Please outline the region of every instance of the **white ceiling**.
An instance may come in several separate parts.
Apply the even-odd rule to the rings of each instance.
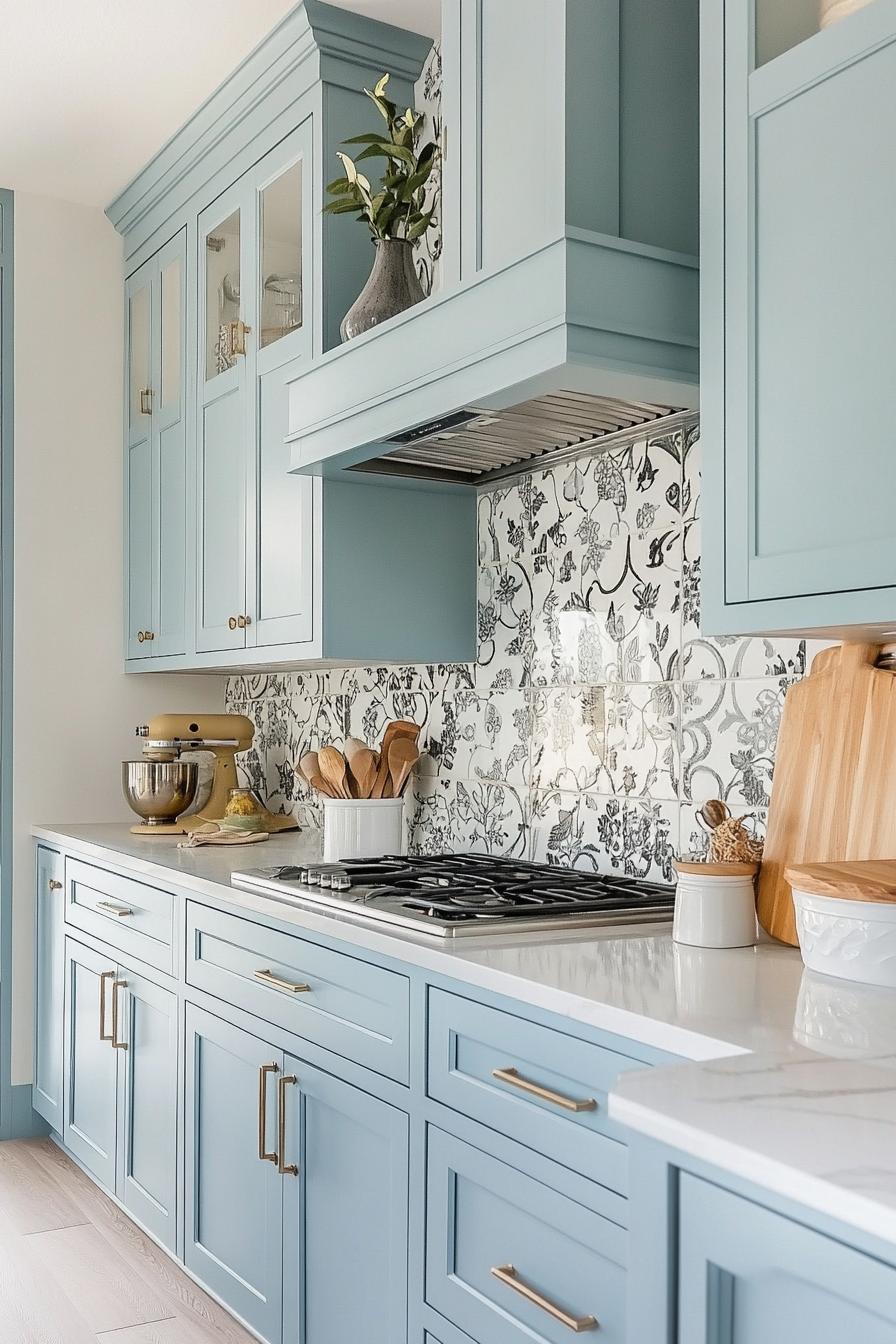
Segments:
[[[293,0],[140,0],[19,0],[4,4],[0,45],[0,186],[104,207],[175,130],[294,4]],[[330,0],[336,5],[434,36],[438,32],[440,0]]]

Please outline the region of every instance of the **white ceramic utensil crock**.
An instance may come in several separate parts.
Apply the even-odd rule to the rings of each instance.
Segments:
[[[673,938],[676,942],[704,948],[727,948],[752,946],[757,940],[754,881],[757,864],[714,864],[682,860],[675,863],[678,875],[673,924]]]
[[[393,799],[369,799],[361,800],[324,798],[323,857],[325,862],[362,858],[377,858],[392,854],[402,854],[405,848],[404,797]]]

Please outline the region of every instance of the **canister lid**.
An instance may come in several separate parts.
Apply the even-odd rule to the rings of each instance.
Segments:
[[[785,879],[796,891],[848,900],[886,902],[896,902],[896,859],[812,864],[788,866],[785,870]]]
[[[753,876],[758,870],[759,864],[755,862],[705,862],[698,856],[692,856],[674,860],[674,866],[679,873],[691,874],[696,873],[708,876]]]

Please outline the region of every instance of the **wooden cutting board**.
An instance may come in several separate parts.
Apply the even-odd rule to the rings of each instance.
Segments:
[[[760,925],[774,938],[797,945],[791,888],[784,875],[789,865],[896,858],[896,674],[873,666],[880,651],[878,645],[846,644],[819,653],[808,676],[787,691],[777,747],[765,848],[758,886],[757,908]]]

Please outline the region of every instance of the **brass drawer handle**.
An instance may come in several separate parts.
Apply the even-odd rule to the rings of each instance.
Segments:
[[[115,979],[116,974],[114,970],[101,973],[99,979],[99,1041],[114,1041],[114,1028],[112,1033],[106,1033],[105,1028],[106,1006],[106,981]]]
[[[50,891],[62,890],[63,886],[63,883],[50,877],[48,881],[48,886]]]
[[[238,621],[236,616],[230,616],[228,619],[228,626],[231,631],[236,630],[238,626]]]
[[[106,900],[101,900],[96,902],[95,909],[108,912],[118,917],[126,917],[134,915],[134,909]]]
[[[494,1069],[491,1075],[496,1079],[566,1110],[576,1113],[597,1110],[597,1101],[591,1098],[577,1100],[541,1086],[520,1075],[515,1067],[509,1067]]]
[[[128,1050],[127,1042],[118,1039],[118,1025],[119,1019],[118,1002],[118,989],[127,989],[127,981],[114,979],[112,985],[112,1017],[111,1042],[114,1049]]]
[[[286,1087],[290,1085],[296,1085],[298,1081],[296,1075],[284,1075],[278,1081],[278,1139],[279,1159],[277,1167],[278,1173],[282,1175],[298,1175],[298,1168],[297,1164],[288,1164],[284,1162],[286,1147]]]
[[[268,1073],[279,1073],[279,1066],[275,1063],[263,1064],[259,1069],[258,1127],[258,1158],[262,1161],[269,1161],[277,1165],[279,1164],[278,1152],[267,1152],[266,1147],[266,1115],[267,1077]]]
[[[593,1315],[575,1317],[569,1314],[536,1291],[519,1278],[516,1270],[512,1264],[492,1267],[490,1271],[499,1281],[551,1316],[572,1331],[577,1333],[597,1329],[599,1324]]]
[[[269,969],[261,969],[254,972],[254,978],[270,987],[290,993],[304,993],[311,992],[311,985],[304,983],[295,983],[279,978]]]

